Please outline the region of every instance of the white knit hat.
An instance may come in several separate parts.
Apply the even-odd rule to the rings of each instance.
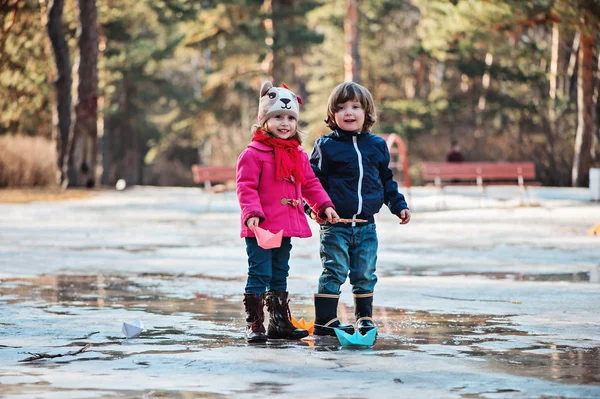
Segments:
[[[260,91],[260,95],[258,113],[258,122],[263,123],[270,118],[276,115],[289,115],[294,116],[298,121],[299,117],[299,106],[302,102],[300,97],[297,96],[284,85],[281,85],[284,87],[274,87],[270,81],[264,82]]]

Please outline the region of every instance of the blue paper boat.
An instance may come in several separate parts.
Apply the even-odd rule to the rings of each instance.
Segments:
[[[338,339],[342,346],[373,346],[377,333],[377,327],[369,331],[364,335],[361,335],[358,330],[355,330],[354,334],[350,335],[339,329],[335,328],[334,329]]]

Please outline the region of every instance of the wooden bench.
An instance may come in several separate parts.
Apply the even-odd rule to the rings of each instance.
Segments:
[[[471,162],[451,163],[443,162],[439,163],[423,162],[422,176],[425,181],[433,181],[436,187],[442,189],[447,185],[477,185],[482,194],[486,185],[518,185],[523,195],[527,185],[541,185],[535,180],[536,176],[534,162],[505,162],[501,163],[485,162]]]
[[[192,167],[193,180],[195,184],[203,184],[205,189],[211,189],[213,185],[225,185],[229,182],[235,182],[236,178],[236,168],[232,166],[210,166],[194,164]]]

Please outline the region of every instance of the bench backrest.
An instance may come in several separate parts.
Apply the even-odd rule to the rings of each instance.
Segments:
[[[524,179],[535,179],[535,166],[533,162],[509,162],[501,163],[479,162],[447,163],[445,162],[437,163],[427,162],[423,164],[422,176],[426,180],[432,180],[437,178],[444,179],[475,179],[480,178],[485,180],[504,179],[509,179],[521,177]]]
[[[207,183],[205,182],[214,183],[222,183],[228,181],[236,181],[236,168],[231,166],[207,166],[194,164],[192,167],[193,179],[196,184]]]

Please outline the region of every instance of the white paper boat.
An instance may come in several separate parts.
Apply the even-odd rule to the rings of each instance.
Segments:
[[[135,320],[131,323],[123,323],[122,329],[122,333],[128,338],[133,338],[139,335],[144,329],[141,320],[137,319],[139,320]]]

